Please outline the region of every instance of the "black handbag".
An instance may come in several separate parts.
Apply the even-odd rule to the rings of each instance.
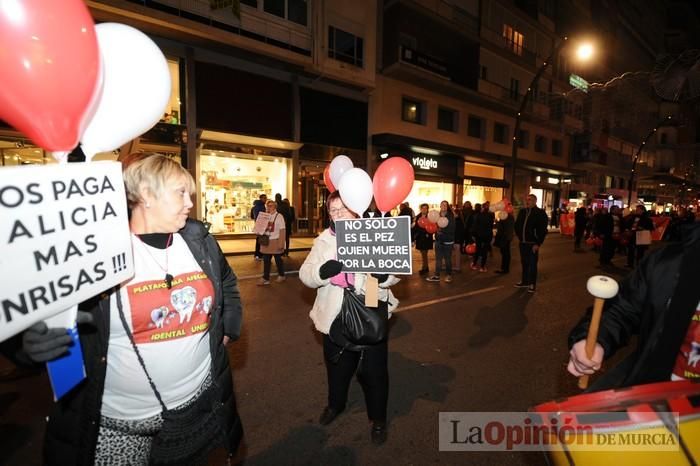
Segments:
[[[265,246],[269,245],[270,241],[270,239],[269,235],[258,235],[258,240],[260,245]]]
[[[388,334],[388,301],[378,301],[378,308],[370,308],[365,305],[365,295],[357,295],[354,287],[350,286],[345,289],[340,313],[332,325],[329,334],[330,339],[337,345],[352,351],[361,351],[366,348],[386,341]]]
[[[219,412],[223,407],[220,401],[220,392],[215,381],[211,379],[211,384],[202,391],[196,399],[172,410],[167,408],[160,395],[145,366],[144,362],[136,345],[123,313],[120,293],[117,289],[117,303],[121,322],[156,397],[162,408],[162,426],[152,439],[149,464],[154,465],[180,465],[184,466],[195,464],[205,458],[207,453],[223,443],[225,439]]]

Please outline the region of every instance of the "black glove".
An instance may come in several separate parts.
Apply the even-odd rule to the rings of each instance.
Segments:
[[[377,279],[380,284],[386,282],[389,276],[388,274],[378,274],[372,273],[371,276]]]
[[[72,343],[72,338],[67,332],[67,328],[48,328],[46,324],[42,321],[35,324],[24,332],[22,339],[23,345],[23,350],[33,362],[46,362],[57,358],[65,354]],[[77,324],[92,323],[94,318],[90,312],[79,311],[76,320]]]
[[[332,277],[338,275],[342,271],[343,265],[342,263],[336,260],[329,260],[321,266],[319,270],[319,274],[320,278],[324,280]]]

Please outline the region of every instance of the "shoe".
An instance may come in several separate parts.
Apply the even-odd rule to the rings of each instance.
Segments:
[[[453,280],[451,275],[447,275],[445,278],[445,282],[447,283],[451,283],[452,281]]]
[[[386,422],[376,421],[372,423],[371,434],[371,438],[372,442],[376,445],[381,445],[385,443],[387,439],[387,427]]]
[[[319,419],[319,423],[324,426],[330,424],[343,410],[337,411],[334,409],[327,406],[324,409]]]
[[[536,286],[533,284],[528,286],[528,290],[527,291],[531,293],[535,293],[536,289]]]
[[[440,277],[438,275],[434,275],[429,277],[428,278],[427,276],[426,281],[433,282],[438,282],[440,281]]]
[[[487,272],[487,268],[485,267],[481,267],[478,271],[482,273]]]
[[[525,288],[529,287],[529,285],[522,282],[519,282],[515,284],[514,287],[519,288]]]
[[[254,260],[257,261],[262,261],[263,259],[263,258],[259,256],[255,256]]]
[[[260,278],[257,283],[257,286],[265,286],[270,284],[270,280],[264,279],[265,278]]]
[[[286,280],[286,276],[278,276],[276,280],[278,282],[284,282]]]
[[[471,269],[476,271],[479,270],[479,267],[474,264],[473,263],[470,267]]]

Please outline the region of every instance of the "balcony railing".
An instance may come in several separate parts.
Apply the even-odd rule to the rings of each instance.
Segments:
[[[130,2],[197,22],[291,51],[307,56],[311,56],[312,41],[310,31],[305,27],[281,18],[267,17],[263,14],[251,13],[241,6],[240,19],[233,14],[232,9],[228,8],[211,10],[209,0],[127,0]]]

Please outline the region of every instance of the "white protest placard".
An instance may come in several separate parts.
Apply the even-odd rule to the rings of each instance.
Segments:
[[[254,234],[261,235],[265,233],[271,219],[271,215],[265,211],[258,213],[254,227]]]
[[[348,220],[336,220],[335,225],[338,261],[343,262],[343,271],[350,272],[377,273],[400,275],[412,274],[412,261],[410,227],[410,218],[406,216],[392,217],[363,218]]]
[[[99,162],[9,167],[0,168],[0,302],[0,342],[38,322],[60,312],[130,278],[133,274],[133,262],[125,194],[120,162]]]

